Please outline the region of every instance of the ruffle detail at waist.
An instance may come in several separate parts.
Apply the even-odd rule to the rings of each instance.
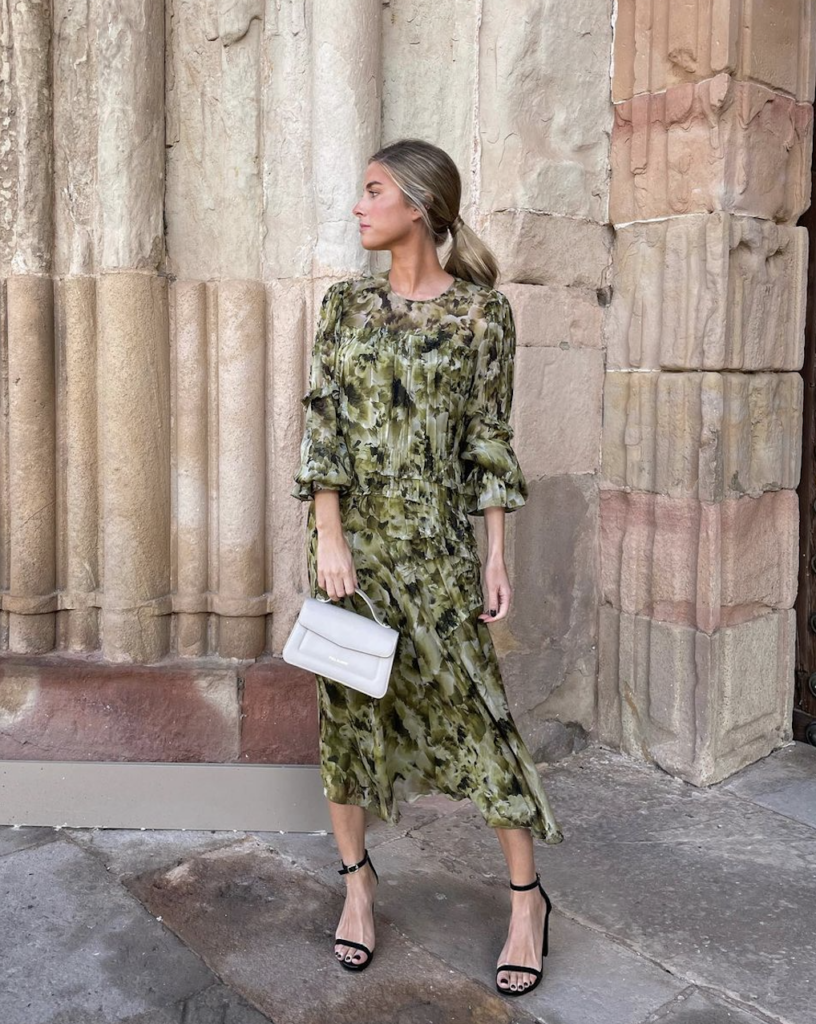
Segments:
[[[461,486],[420,478],[400,478],[377,476],[368,478],[364,485],[357,484],[340,497],[341,519],[349,529],[369,529],[394,542],[408,542],[415,553],[422,557],[461,557],[478,561],[479,557],[473,527],[468,516]]]

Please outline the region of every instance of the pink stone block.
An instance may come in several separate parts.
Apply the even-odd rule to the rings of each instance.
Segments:
[[[777,609],[791,609],[795,600],[798,541],[798,499],[795,491],[786,490],[710,504],[691,498],[671,498],[661,495],[605,491],[601,493],[601,581],[604,602],[625,612],[698,628],[708,634],[721,627],[747,621]]]
[[[37,659],[0,656],[0,759],[33,760],[196,762],[233,762],[238,760],[240,727],[236,670],[177,665],[161,666],[137,666],[85,661],[52,655]]]
[[[255,763],[319,765],[319,726],[315,675],[290,665],[277,658],[251,665],[245,672],[242,706],[241,761]]]
[[[810,204],[809,154],[812,142],[813,109],[810,103],[801,103],[758,84],[736,81],[725,73],[702,82],[676,85],[660,93],[639,95],[616,105],[611,152],[610,220],[615,224],[672,215],[723,210],[781,221],[794,221]]]

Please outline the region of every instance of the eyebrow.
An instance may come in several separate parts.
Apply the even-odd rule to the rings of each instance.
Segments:
[[[365,183],[365,187],[367,188],[373,185],[382,185],[383,183],[379,181],[373,180]]]

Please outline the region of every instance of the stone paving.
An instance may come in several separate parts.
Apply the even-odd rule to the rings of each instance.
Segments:
[[[510,904],[504,860],[494,833],[470,804],[433,796],[405,806],[397,828],[371,817],[366,841],[381,879],[376,907],[376,960],[363,974],[344,971],[332,958],[332,943],[345,892],[333,836],[321,834],[0,828],[0,876],[4,908],[0,947],[0,1023],[7,1024],[403,1024],[604,1024],[811,1024],[816,1018],[816,748],[795,742],[708,790],[695,788],[626,756],[593,745],[557,764],[539,766],[566,838],[558,847],[536,844],[536,861],[554,905],[544,980],[534,993],[512,1000],[494,991],[494,966],[506,933]]]

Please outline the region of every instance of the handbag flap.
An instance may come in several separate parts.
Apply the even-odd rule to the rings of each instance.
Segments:
[[[362,614],[357,613],[332,603],[320,601],[315,598],[306,597],[298,617],[298,622],[305,628],[320,635],[336,645],[380,657],[390,657],[394,652],[399,635],[398,631],[382,625]]]

